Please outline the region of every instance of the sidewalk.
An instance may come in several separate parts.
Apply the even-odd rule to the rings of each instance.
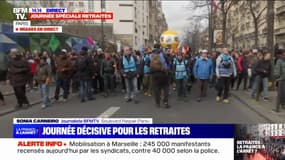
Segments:
[[[249,91],[245,91],[241,90],[237,91],[233,90],[231,92],[232,96],[236,98],[241,102],[247,106],[261,116],[266,119],[271,123],[276,123],[285,122],[285,111],[281,106],[279,114],[273,111],[276,107],[276,99],[277,93],[274,91],[270,91],[269,94],[270,101],[267,102],[263,101],[263,99],[261,96],[259,101],[255,101],[257,100],[251,98],[251,90]]]
[[[6,88],[3,87],[1,83],[1,90],[4,96],[6,105],[2,106],[0,106],[0,116],[11,113],[12,112],[16,111],[15,107],[17,104],[16,98],[12,90],[12,87],[8,88],[10,87],[7,85],[5,86]],[[40,91],[39,89],[35,90],[31,90],[27,89],[26,92],[27,97],[31,105],[40,104],[41,102],[41,98]],[[54,94],[55,88],[55,86],[51,86],[50,91],[50,98],[52,98]]]

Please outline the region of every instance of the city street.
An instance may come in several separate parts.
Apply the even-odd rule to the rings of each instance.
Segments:
[[[201,102],[197,102],[195,93],[198,93],[194,87],[190,96],[189,97],[189,102],[179,101],[176,100],[176,95],[171,95],[171,99],[170,102],[171,108],[167,109],[163,108],[156,108],[152,97],[146,97],[140,93],[139,99],[141,100],[139,104],[135,104],[132,102],[126,103],[123,98],[123,94],[117,92],[117,95],[105,99],[101,94],[97,95],[95,101],[88,101],[85,103],[81,103],[77,95],[72,95],[67,102],[54,104],[51,108],[42,109],[40,104],[34,105],[28,109],[18,110],[1,116],[0,119],[1,128],[0,133],[1,137],[12,137],[12,118],[31,118],[35,117],[46,118],[81,118],[85,117],[92,118],[98,117],[107,118],[153,118],[153,123],[265,123],[269,121],[262,116],[261,116],[232,96],[230,104],[219,103],[215,102],[215,95],[216,93],[214,89],[210,89],[208,97]],[[36,92],[28,93],[29,94],[36,94]]]

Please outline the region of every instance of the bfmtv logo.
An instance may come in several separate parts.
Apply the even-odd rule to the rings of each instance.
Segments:
[[[13,8],[13,14],[15,14],[17,20],[27,20],[27,16],[26,16],[28,12],[28,8]]]
[[[16,135],[33,135],[38,134],[38,131],[40,131],[36,128],[17,128],[16,131]]]

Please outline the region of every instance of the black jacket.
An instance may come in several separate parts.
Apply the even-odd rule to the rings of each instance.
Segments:
[[[272,74],[272,67],[271,62],[270,60],[266,61],[264,60],[260,60],[262,61],[258,61],[256,66],[255,69],[255,73],[259,76],[263,77],[267,77],[270,78]]]
[[[18,59],[13,59],[9,62],[8,69],[8,73],[7,77],[10,82],[10,83],[13,87],[17,87],[26,85],[29,78],[30,68],[28,62],[25,60],[20,58]]]
[[[79,79],[80,80],[91,80],[94,74],[94,70],[93,59],[90,57],[86,55],[82,55],[78,58],[77,59],[75,65],[76,75]]]

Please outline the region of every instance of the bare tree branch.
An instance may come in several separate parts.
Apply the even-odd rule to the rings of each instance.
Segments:
[[[262,14],[267,8],[268,7],[264,7],[257,16],[258,20]]]

